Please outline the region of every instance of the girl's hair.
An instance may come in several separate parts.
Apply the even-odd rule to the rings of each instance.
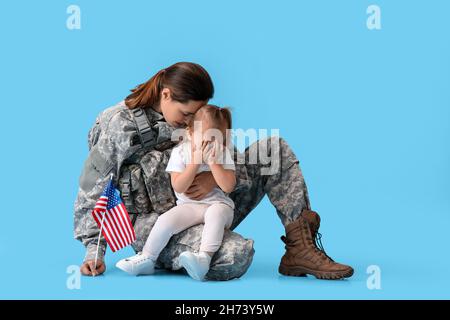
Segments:
[[[214,87],[211,79],[208,73],[203,67],[198,64],[187,62],[180,62],[161,70],[157,73],[148,81],[139,85],[130,91],[133,92],[125,98],[125,105],[130,109],[141,107],[145,108],[159,105],[161,92],[163,88],[170,88],[172,99],[181,103],[185,103],[190,100],[197,101],[209,100],[213,97],[214,91]]]
[[[232,125],[231,108],[226,107],[221,108],[215,105],[208,104],[201,107],[195,114],[192,118],[187,127],[188,130],[193,131],[194,127],[194,121],[200,121],[205,118],[212,122],[214,128],[225,129],[225,135],[223,141],[225,145],[227,141],[227,134],[226,130],[231,129]]]

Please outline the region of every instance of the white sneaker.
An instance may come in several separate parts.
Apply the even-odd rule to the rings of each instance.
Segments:
[[[116,263],[116,267],[126,272],[131,275],[149,275],[154,273],[154,269],[155,263],[150,257],[140,252],[135,255],[128,258],[123,259]]]
[[[189,275],[191,277],[196,280],[203,281],[208,271],[210,266],[211,258],[207,253],[201,252],[197,254],[188,251],[184,251],[186,252],[181,253],[179,257],[180,264],[185,268]]]

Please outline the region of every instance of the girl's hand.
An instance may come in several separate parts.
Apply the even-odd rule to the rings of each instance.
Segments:
[[[211,162],[211,158],[213,151],[213,142],[209,141],[208,141],[205,150],[204,148],[203,157],[205,163],[208,164]]]
[[[197,147],[192,139],[191,144],[191,149],[192,159],[191,159],[193,164],[198,164],[198,165],[202,164],[203,160],[203,156],[205,151],[208,144],[207,141],[203,140],[202,141],[201,146]]]
[[[218,143],[216,139],[213,141],[208,143],[209,145],[206,153],[204,156],[205,162],[209,165],[219,163],[221,163],[221,158],[223,154],[223,146]]]

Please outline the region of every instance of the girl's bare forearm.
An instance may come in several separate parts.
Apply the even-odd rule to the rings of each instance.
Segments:
[[[217,184],[224,192],[229,193],[233,191],[235,187],[236,183],[236,179],[234,170],[227,170],[220,164],[211,164],[210,167],[214,178]]]
[[[199,165],[197,164],[188,164],[183,172],[176,175],[171,175],[171,180],[173,189],[177,192],[179,193],[183,193],[188,190],[195,178],[197,170]]]

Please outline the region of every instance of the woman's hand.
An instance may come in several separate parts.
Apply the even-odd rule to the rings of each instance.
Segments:
[[[200,200],[204,198],[209,192],[211,192],[214,187],[217,187],[217,184],[211,172],[209,171],[205,171],[196,175],[195,179],[191,185],[185,193],[188,197],[194,200]]]
[[[81,265],[80,270],[83,275],[90,276],[94,276],[102,274],[106,271],[106,267],[105,263],[101,260],[97,260],[97,265],[95,269],[94,266],[94,260],[87,260]]]

